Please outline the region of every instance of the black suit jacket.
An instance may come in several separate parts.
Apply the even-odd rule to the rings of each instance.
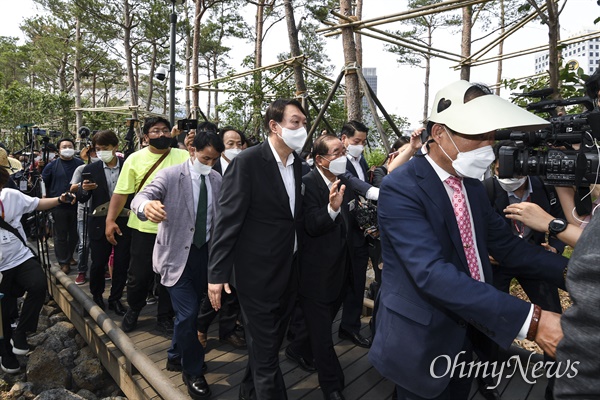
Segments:
[[[303,200],[305,228],[306,233],[304,237],[303,250],[300,260],[300,293],[305,296],[326,302],[332,302],[338,298],[342,290],[347,270],[348,244],[348,222],[351,217],[348,210],[348,203],[354,198],[352,188],[347,186],[345,191],[341,209],[335,220],[332,220],[328,212],[329,196],[329,190],[318,170],[316,168],[303,177],[305,192]]]
[[[365,179],[368,183],[368,170],[369,168],[367,163],[363,156],[361,154],[359,161],[359,163],[362,168]],[[347,159],[347,171],[348,171],[354,176],[358,178],[359,177],[357,172],[354,166],[351,161]]]
[[[219,158],[215,163],[212,168],[222,176],[223,174],[222,168],[221,165],[221,158]]]
[[[288,196],[276,160],[267,141],[241,152],[229,165],[228,172],[223,177],[219,206],[214,223],[214,240],[210,253],[208,276],[208,283],[225,283],[231,281],[239,292],[266,300],[279,300],[292,284],[297,285],[297,269],[293,269],[294,249],[294,240],[297,234],[298,245],[302,243],[303,228],[301,162],[299,157],[294,152],[295,204],[294,216],[290,209]]]
[[[82,189],[81,184],[77,192],[77,201],[84,203],[91,199],[89,219],[89,225],[88,232],[92,240],[100,240],[105,237],[105,228],[106,216],[96,217],[91,215],[95,208],[110,201],[110,197],[104,169],[104,163],[100,161],[86,165],[83,170],[84,173],[88,172],[92,174],[92,178],[98,186],[95,190],[89,192]],[[116,221],[121,230],[127,229],[127,217],[119,217]],[[129,208],[132,196],[129,196],[125,207]],[[118,157],[119,168],[122,168],[123,160]]]

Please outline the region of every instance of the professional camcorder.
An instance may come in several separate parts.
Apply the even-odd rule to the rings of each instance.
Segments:
[[[530,175],[539,176],[548,184],[558,186],[589,186],[597,181],[599,171],[600,139],[600,110],[594,106],[595,100],[589,97],[580,97],[572,99],[560,100],[544,99],[527,107],[530,110],[538,112],[548,112],[552,115],[549,119],[550,127],[534,132],[500,131],[496,133],[496,140],[511,140],[516,142],[516,146],[502,146],[499,151],[499,178],[506,178]],[[555,107],[580,104],[585,105],[586,111],[579,114],[556,116]],[[536,91],[538,96],[547,96],[553,92],[549,91]],[[531,96],[531,93],[524,93],[525,96]]]
[[[187,134],[190,130],[195,129],[196,129],[198,124],[198,120],[196,119],[182,119],[177,121],[177,125],[178,129],[179,130]]]

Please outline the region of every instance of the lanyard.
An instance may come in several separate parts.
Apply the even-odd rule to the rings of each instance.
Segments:
[[[513,226],[519,238],[524,238],[525,226],[522,222],[516,220],[512,220]],[[529,195],[525,201],[526,202],[530,202],[530,200],[531,196]]]

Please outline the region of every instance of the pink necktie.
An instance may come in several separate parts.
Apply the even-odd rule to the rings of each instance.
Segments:
[[[480,280],[480,275],[479,268],[475,251],[473,236],[468,207],[466,201],[462,188],[461,179],[451,176],[444,181],[453,189],[452,204],[460,233],[462,242],[470,273],[473,279]]]

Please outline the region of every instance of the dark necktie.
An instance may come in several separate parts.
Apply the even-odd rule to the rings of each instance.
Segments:
[[[195,227],[195,231],[193,239],[193,243],[196,247],[201,248],[206,242],[207,209],[208,201],[207,188],[205,180],[205,175],[201,175],[200,189],[199,196],[196,219]]]
[[[473,278],[477,280],[481,280],[477,258],[475,251],[472,229],[468,207],[462,188],[461,179],[450,175],[445,181],[452,189],[454,193],[452,199],[452,204],[460,233],[462,242],[470,273]]]

